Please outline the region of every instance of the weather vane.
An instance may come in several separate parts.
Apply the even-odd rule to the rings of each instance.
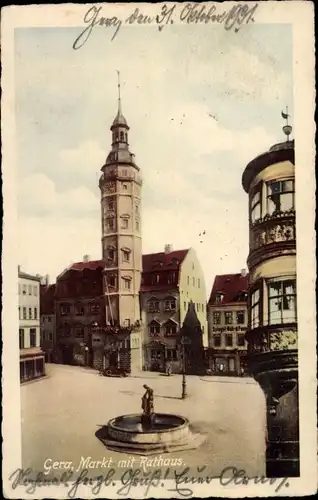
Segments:
[[[289,141],[289,137],[292,131],[292,126],[288,124],[288,119],[290,116],[288,113],[288,106],[286,106],[286,113],[282,111],[281,114],[283,118],[284,119],[286,120],[286,124],[283,127],[283,131],[287,137],[287,142]]]

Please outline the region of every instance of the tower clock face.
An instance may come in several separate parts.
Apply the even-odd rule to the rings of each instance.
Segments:
[[[111,193],[111,192],[115,192],[116,190],[116,183],[114,182],[107,182],[105,185],[105,191]]]

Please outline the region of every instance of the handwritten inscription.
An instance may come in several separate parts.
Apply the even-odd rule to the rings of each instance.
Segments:
[[[289,487],[288,478],[267,478],[263,476],[248,476],[245,470],[230,466],[222,470],[219,476],[208,476],[205,465],[192,470],[188,467],[178,470],[169,468],[155,468],[146,470],[138,468],[128,468],[116,478],[116,468],[109,468],[106,473],[90,477],[88,469],[83,469],[79,476],[75,478],[72,470],[64,471],[59,479],[55,478],[48,479],[42,471],[32,477],[33,469],[17,469],[9,478],[13,490],[22,485],[28,494],[34,494],[38,488],[52,486],[59,486],[67,488],[67,497],[72,498],[78,498],[80,485],[91,487],[92,495],[98,495],[103,488],[116,487],[116,494],[123,497],[132,497],[134,488],[138,486],[138,492],[142,487],[145,497],[154,492],[154,488],[167,487],[163,482],[167,479],[173,479],[174,487],[169,489],[170,492],[177,492],[180,496],[188,498],[193,497],[195,484],[209,484],[214,480],[218,480],[221,486],[232,485],[236,486],[260,485],[268,484],[274,487],[275,494],[279,492],[283,486]]]
[[[188,3],[186,4],[163,4],[160,11],[157,15],[150,16],[142,12],[140,8],[135,8],[133,12],[125,19],[121,19],[116,16],[105,17],[102,12],[102,6],[98,7],[94,5],[88,9],[84,16],[83,21],[86,26],[73,43],[73,49],[77,50],[84,46],[96,27],[112,28],[113,32],[110,40],[114,40],[123,25],[156,25],[161,32],[166,25],[170,25],[176,22],[190,24],[223,24],[226,30],[233,30],[237,33],[243,24],[247,24],[254,21],[254,16],[259,4],[237,4],[226,9],[219,4],[215,5],[207,4]]]

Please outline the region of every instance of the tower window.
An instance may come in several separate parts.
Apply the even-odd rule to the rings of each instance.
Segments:
[[[130,251],[128,250],[122,250],[123,261],[125,262],[129,262],[130,258]]]
[[[294,208],[294,180],[286,180],[284,181],[279,181],[269,182],[267,185],[267,211],[270,215],[275,212],[286,211]]]
[[[115,225],[115,223],[114,218],[108,218],[107,221],[107,229],[112,230],[114,229]]]
[[[124,190],[127,190],[127,184],[123,183],[122,185]]]
[[[124,142],[124,133],[122,130],[120,133],[120,141],[123,142]]]
[[[124,279],[123,277],[124,287],[126,290],[130,290],[131,288],[131,279],[125,278]]]
[[[140,228],[139,222],[140,221],[136,221],[136,230],[139,231],[139,226]]]
[[[108,258],[113,261],[115,260],[115,249],[113,248],[108,248]]]
[[[110,275],[108,278],[108,286],[113,287],[113,289],[116,285],[116,276],[114,275]]]
[[[115,206],[114,201],[109,201],[108,204],[108,210],[114,210]]]
[[[128,227],[128,219],[124,219],[124,217],[121,222],[121,228],[123,229],[127,229]]]
[[[125,141],[128,142],[128,136],[126,132],[125,135]]]

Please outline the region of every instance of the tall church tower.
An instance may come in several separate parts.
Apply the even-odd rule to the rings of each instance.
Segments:
[[[134,154],[130,152],[128,140],[129,127],[122,112],[119,73],[118,74],[118,111],[110,129],[112,133],[112,143],[111,150],[102,169],[99,185],[101,192],[102,238],[102,255],[105,262],[104,277],[104,285],[106,325],[115,326],[118,333],[126,331],[133,327],[130,337],[131,360],[132,364],[139,364],[139,354],[132,349],[141,348],[138,329],[140,321],[140,315],[139,294],[141,281],[142,263],[141,228],[141,191],[142,181],[139,168],[136,164]]]

